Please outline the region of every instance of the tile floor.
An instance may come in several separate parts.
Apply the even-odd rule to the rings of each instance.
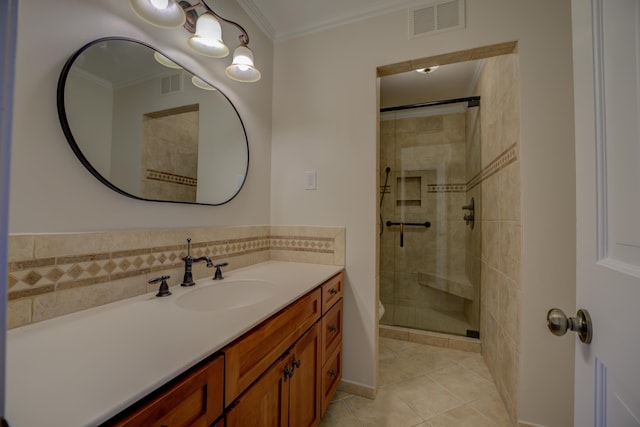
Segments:
[[[513,427],[481,354],[472,353],[381,337],[379,341],[379,386],[376,399],[372,400],[342,392],[337,392],[322,420],[320,427],[464,427]]]

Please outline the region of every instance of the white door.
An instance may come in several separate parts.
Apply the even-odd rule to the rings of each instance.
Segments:
[[[640,426],[640,27],[640,0],[573,0],[574,90],[576,120],[577,224],[577,307],[590,311],[593,324],[593,340],[589,346],[576,340],[575,403],[575,426],[619,427]]]
[[[5,346],[6,312],[7,242],[9,187],[9,177],[12,115],[14,66],[17,18],[17,1],[11,0],[0,2],[0,135],[0,422],[4,427],[5,403]]]

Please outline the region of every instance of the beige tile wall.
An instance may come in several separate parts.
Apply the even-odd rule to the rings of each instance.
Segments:
[[[517,53],[486,59],[475,93],[481,96],[482,109],[480,114],[481,146],[470,149],[469,156],[480,156],[482,168],[469,178],[470,195],[475,197],[477,208],[477,228],[480,232],[468,237],[469,246],[473,252],[474,266],[480,265],[481,277],[481,319],[480,328],[483,354],[513,421],[517,419],[519,356],[519,315],[521,303],[520,257],[521,253],[519,131],[519,77]]]
[[[215,262],[229,262],[228,271],[271,259],[337,265],[345,265],[345,232],[343,228],[322,227],[264,226],[246,226],[248,227],[194,228],[163,230],[141,230],[83,233],[10,235],[8,245],[8,327],[13,328],[154,291],[158,286],[146,284],[150,279],[163,275],[170,275],[169,285],[178,285],[182,280],[185,265],[182,259],[186,254],[186,238],[191,236],[191,255],[195,257],[208,256]],[[202,263],[195,263],[192,274],[196,280],[214,274]]]
[[[141,197],[153,200],[172,200],[190,202],[195,202],[197,197],[199,109],[198,104],[179,108],[146,114],[143,121],[142,158],[142,168],[144,172],[141,178],[140,189]]]

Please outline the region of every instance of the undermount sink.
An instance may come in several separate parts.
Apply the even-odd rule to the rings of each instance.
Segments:
[[[270,282],[259,280],[229,280],[225,279],[224,281],[203,287],[194,289],[176,299],[176,304],[183,308],[193,310],[225,310],[249,306],[259,303],[271,297],[276,294],[276,286]]]

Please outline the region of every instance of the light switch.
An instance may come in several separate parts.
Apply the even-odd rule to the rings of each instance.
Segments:
[[[316,171],[314,170],[312,171],[306,171],[305,174],[305,190],[316,190]]]

